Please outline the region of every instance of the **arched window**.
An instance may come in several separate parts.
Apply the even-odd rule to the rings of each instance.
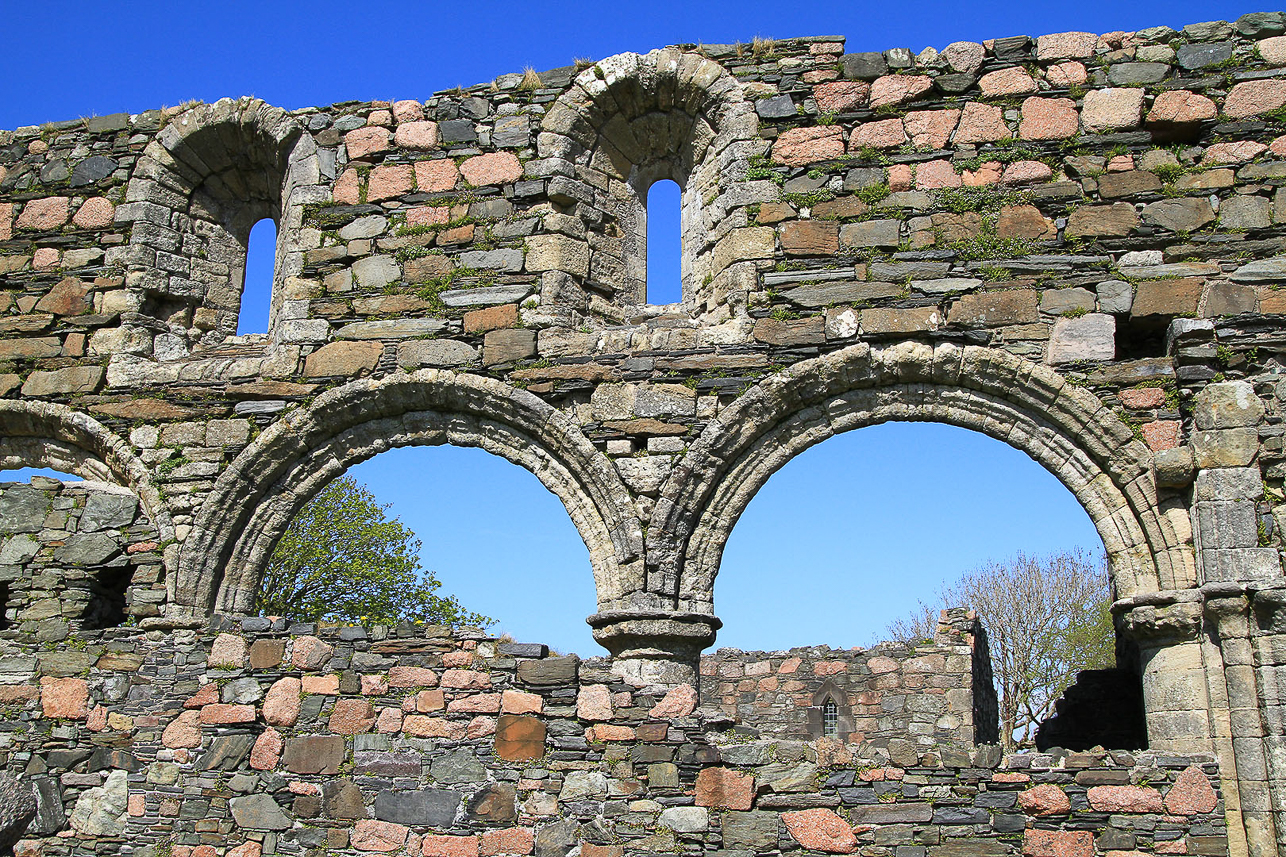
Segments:
[[[268,332],[277,240],[277,225],[271,218],[263,218],[253,225],[248,238],[244,277],[237,329],[237,335]]]
[[[839,709],[833,698],[827,697],[822,707],[822,734],[826,737],[838,737],[839,733]]]
[[[682,301],[681,260],[681,189],[676,182],[667,179],[654,182],[648,190],[646,207],[647,217],[646,235],[647,239],[647,303],[651,305],[665,305]]]

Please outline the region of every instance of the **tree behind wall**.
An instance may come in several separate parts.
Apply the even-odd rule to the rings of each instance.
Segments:
[[[1080,550],[1039,557],[1018,553],[1012,560],[989,562],[963,575],[956,583],[944,587],[934,604],[921,603],[914,616],[894,621],[887,629],[891,639],[911,645],[934,637],[940,607],[965,605],[977,611],[989,636],[999,703],[1000,737],[1006,749],[1032,744],[1036,727],[1053,712],[1054,703],[1081,670],[1115,667],[1113,626],[1109,609],[1112,600],[1104,556],[1092,557]]]
[[[490,625],[495,620],[466,610],[453,596],[437,596],[440,582],[419,564],[420,540],[396,518],[388,518],[369,490],[348,476],[335,479],[301,509],[276,546],[268,564],[256,608],[259,615],[275,615],[302,622],[325,620],[371,624],[396,624],[407,621],[440,624]]]

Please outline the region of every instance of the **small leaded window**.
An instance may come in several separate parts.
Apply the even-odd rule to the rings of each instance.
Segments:
[[[832,698],[828,697],[822,707],[822,717],[823,735],[827,737],[838,737],[839,729],[838,727],[839,715],[838,707]]]

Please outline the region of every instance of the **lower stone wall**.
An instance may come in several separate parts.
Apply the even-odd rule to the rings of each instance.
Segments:
[[[28,483],[0,483],[0,596],[0,634],[19,635],[38,642],[58,642],[80,628],[104,628],[159,614],[167,596],[157,531],[135,494],[118,486],[94,481],[68,482],[37,476]]]
[[[684,684],[671,690],[631,687],[615,677],[609,660],[549,657],[547,648],[436,627],[391,629],[288,626],[278,619],[216,619],[208,630],[161,632],[124,628],[75,635],[64,644],[34,650],[0,640],[0,758],[6,771],[35,784],[40,812],[16,850],[20,857],[126,854],[144,857],[234,857],[387,854],[427,857],[621,857],[625,854],[721,852],[770,854],[803,851],[915,857],[962,855],[1086,855],[1115,851],[1167,854],[1219,854],[1226,849],[1219,771],[1213,759],[1153,753],[1001,754],[996,747],[941,746],[902,765],[885,750],[831,740],[750,739],[719,708],[699,707],[696,690]]]
[[[890,756],[901,764],[919,764],[921,754],[934,752],[941,746],[968,747],[997,740],[997,712],[986,637],[975,613],[962,608],[943,610],[935,636],[916,645],[882,643],[870,649],[797,648],[778,652],[747,652],[726,647],[701,658],[702,700],[760,735],[809,740],[825,735],[822,708],[828,698],[839,708],[834,737],[857,746],[860,754]]]

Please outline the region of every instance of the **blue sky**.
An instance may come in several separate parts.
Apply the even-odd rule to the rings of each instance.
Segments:
[[[812,35],[847,35],[849,51],[946,46],[950,41],[1079,30],[1099,32],[1227,19],[1272,7],[1215,2],[958,3],[761,2],[535,3],[494,2],[462,5],[379,2],[76,3],[55,1],[7,7],[4,28],[12,35],[0,57],[6,92],[0,103],[0,128],[251,94],[288,109],[356,99],[425,99],[435,91],[488,81],[501,74],[569,65],[572,61],[689,42],[720,43]],[[718,644],[758,649],[817,643],[845,646],[873,643],[890,620],[906,613],[942,583],[992,557],[1101,544],[1086,515],[1057,480],[1022,454],[986,437],[945,426],[901,424],[863,429],[825,442],[796,459],[770,480],[733,533],[716,588],[716,612],[726,622]],[[567,651],[599,654],[582,619],[595,609],[587,553],[558,501],[527,472],[480,451],[433,448],[387,452],[353,470],[424,541],[424,564],[471,608],[500,618],[499,629]],[[252,242],[252,254],[272,246],[260,233]],[[673,278],[677,266],[672,257],[663,263]],[[247,303],[267,303],[248,293]]]

